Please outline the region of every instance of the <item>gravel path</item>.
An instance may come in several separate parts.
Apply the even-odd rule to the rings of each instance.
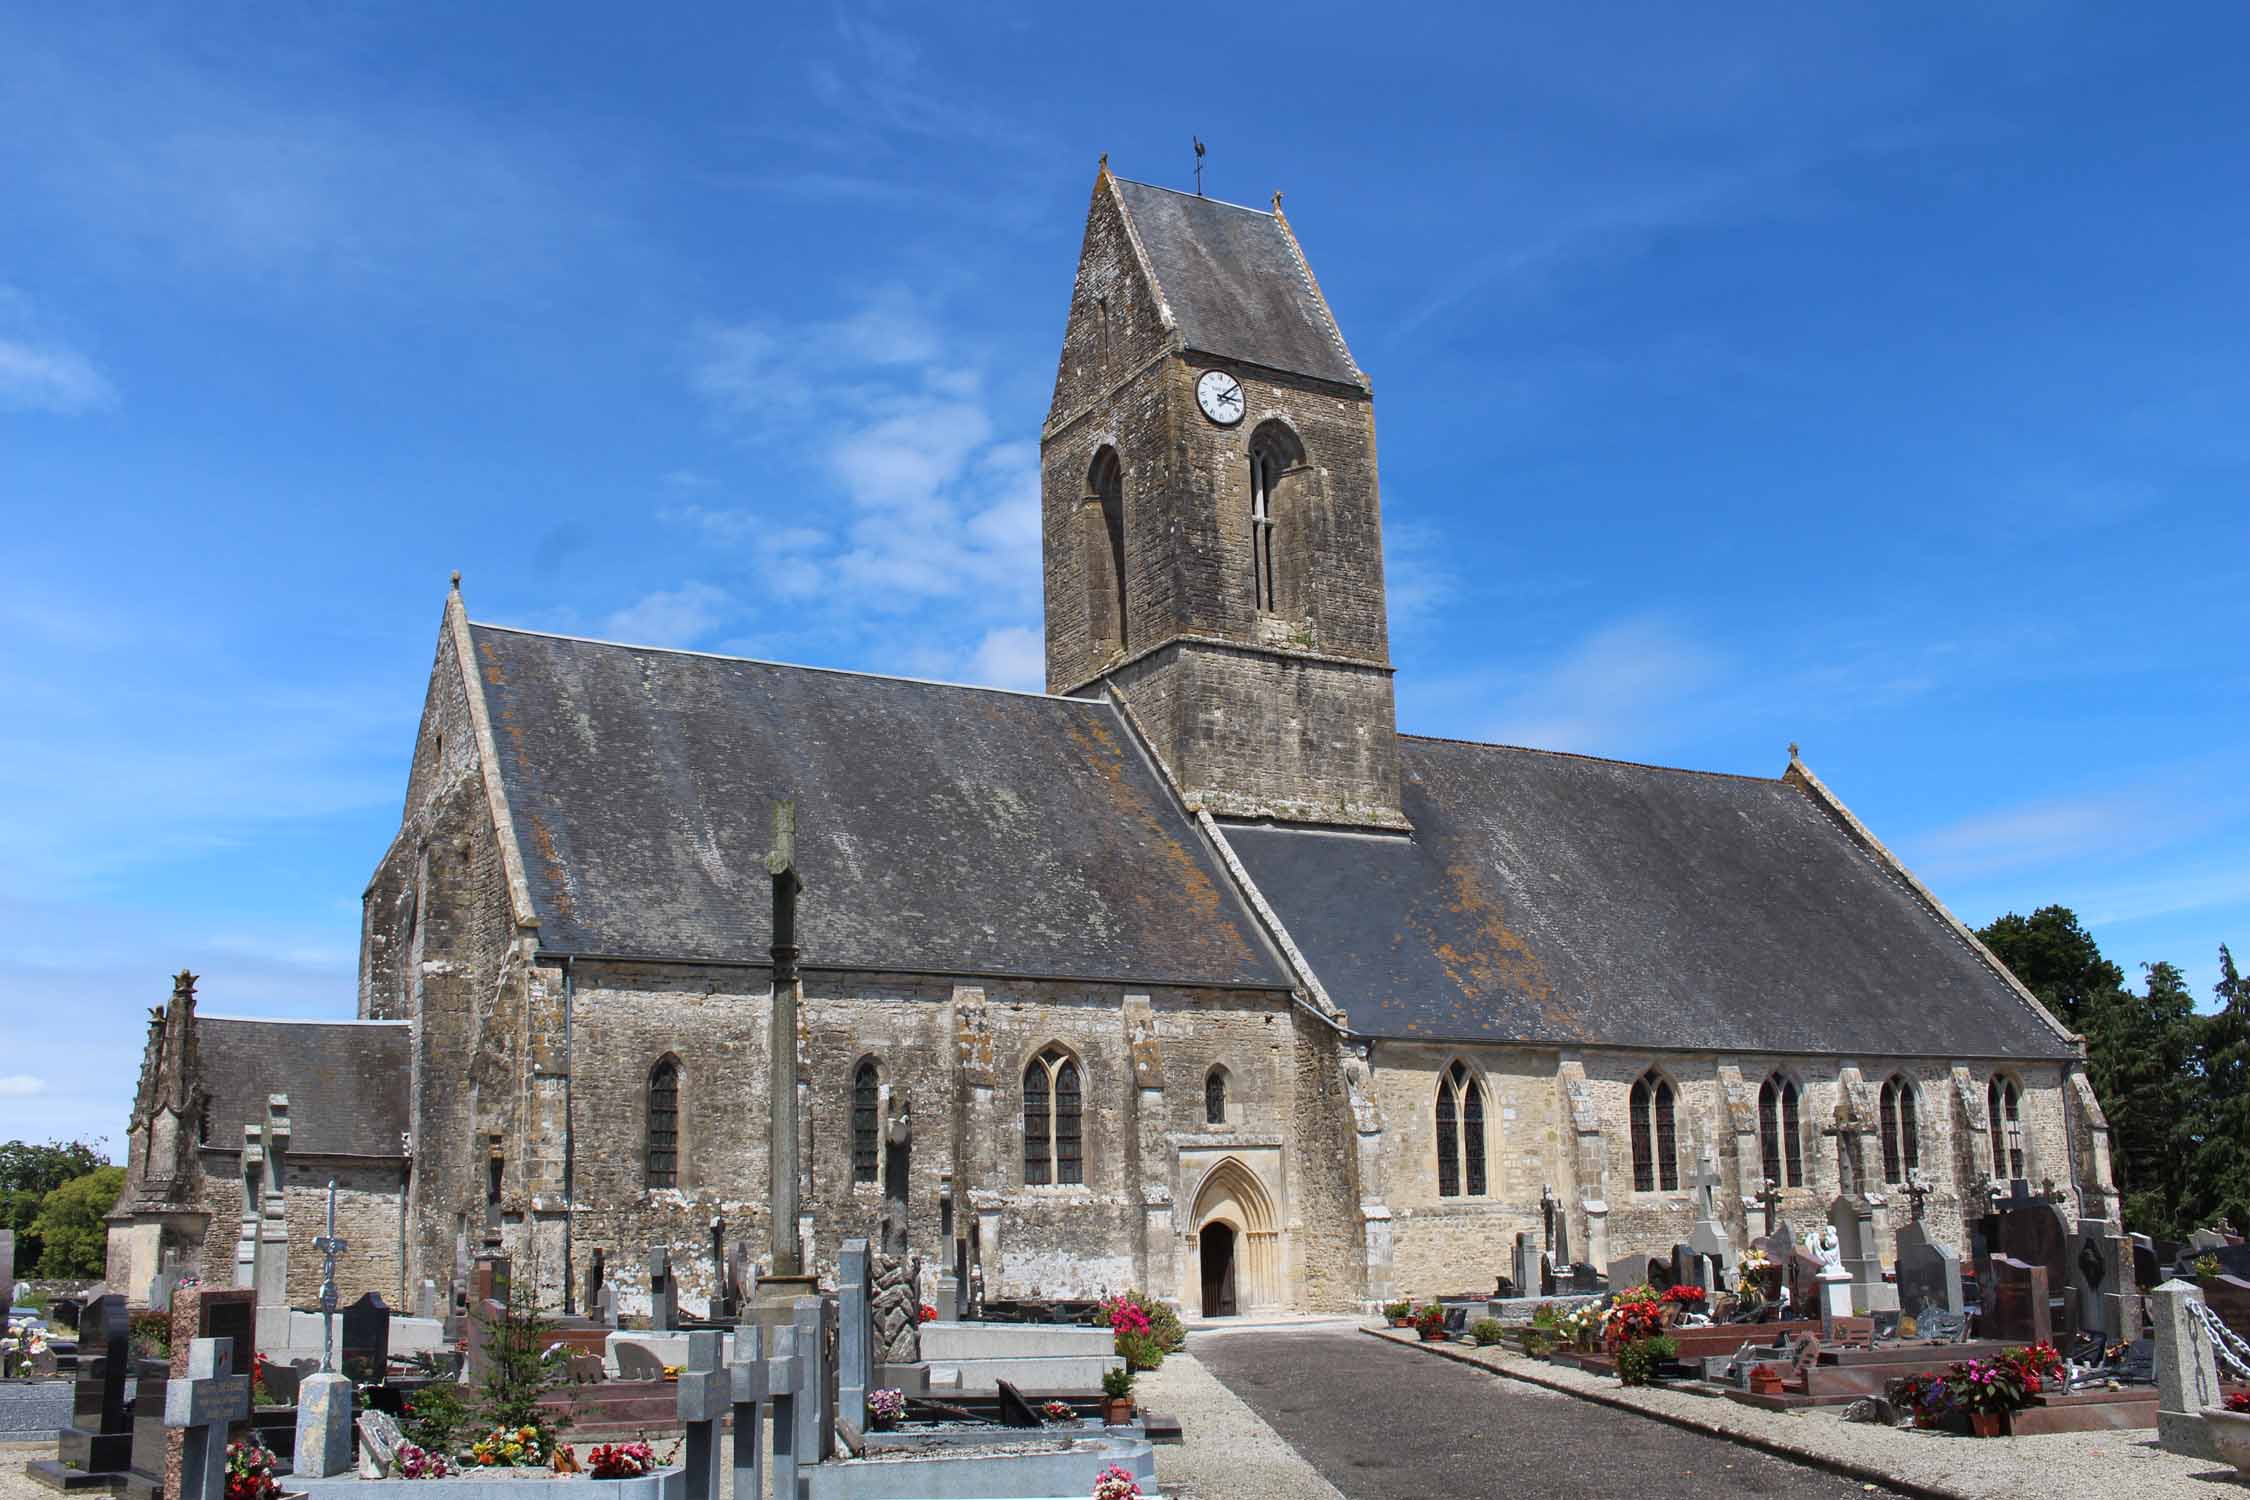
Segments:
[[[1159,1370],[1139,1376],[1134,1397],[1151,1408],[1181,1418],[1183,1443],[1156,1447],[1158,1478],[1166,1500],[1342,1500],[1342,1495],[1265,1421],[1214,1376],[1195,1352],[1169,1355]],[[1217,1338],[1195,1337],[1194,1346],[1206,1350],[1240,1334]]]
[[[1316,1330],[1231,1334],[1190,1342],[1209,1369],[1351,1500],[1418,1500],[1535,1495],[1545,1500],[1653,1500],[1673,1496],[1787,1496],[1794,1500],[1862,1500],[1877,1488],[1719,1439],[1682,1430],[1376,1342],[1349,1325]]]
[[[1794,1451],[1850,1463],[1929,1493],[1967,1500],[2109,1500],[2223,1500],[2250,1494],[2231,1468],[2157,1449],[2151,1428],[1987,1440],[1845,1422],[1828,1411],[1768,1412],[1712,1397],[1662,1390],[1628,1390],[1614,1380],[1497,1349],[1445,1344],[1443,1355],[1415,1347],[1413,1335],[1380,1330],[1380,1336],[1409,1356],[1444,1366],[1455,1355],[1510,1377],[1576,1396],[1597,1395],[1645,1412],[1757,1438]]]

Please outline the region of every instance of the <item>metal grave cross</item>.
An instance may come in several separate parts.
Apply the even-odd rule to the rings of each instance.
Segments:
[[[232,1373],[232,1338],[196,1338],[191,1345],[185,1379],[172,1381],[165,1389],[164,1427],[184,1430],[179,1500],[225,1500],[227,1427],[250,1414],[250,1376]]]
[[[323,1261],[323,1278],[319,1293],[319,1304],[322,1315],[323,1348],[322,1369],[324,1373],[334,1373],[333,1344],[333,1321],[337,1305],[337,1295],[334,1276],[336,1259],[349,1249],[348,1242],[338,1237],[335,1230],[336,1184],[332,1178],[327,1185],[326,1232],[313,1241],[314,1248],[322,1253]]]

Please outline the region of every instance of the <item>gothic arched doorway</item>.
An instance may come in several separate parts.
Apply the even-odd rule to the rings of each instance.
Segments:
[[[1278,1224],[1271,1197],[1257,1175],[1237,1158],[1228,1157],[1210,1168],[1196,1194],[1194,1215],[1200,1307],[1204,1316],[1226,1316],[1278,1305],[1282,1298]]]
[[[1205,1225],[1200,1234],[1201,1302],[1204,1317],[1234,1316],[1237,1311],[1235,1280],[1235,1230],[1224,1222],[1214,1221]]]

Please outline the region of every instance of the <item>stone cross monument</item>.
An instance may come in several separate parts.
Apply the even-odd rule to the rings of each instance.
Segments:
[[[785,799],[775,804],[772,847],[767,859],[772,901],[772,938],[770,950],[773,987],[769,1041],[769,1273],[759,1277],[754,1307],[744,1310],[751,1321],[773,1327],[792,1320],[795,1298],[818,1292],[817,1278],[806,1274],[801,1246],[800,1127],[798,1108],[798,1025],[803,996],[796,931],[798,897],[804,888],[794,856],[795,802]]]
[[[338,1257],[349,1249],[349,1243],[337,1236],[335,1223],[336,1183],[332,1178],[327,1185],[326,1231],[312,1242],[323,1258],[323,1278],[319,1291],[319,1304],[322,1316],[323,1351],[322,1371],[334,1372],[333,1343],[334,1320],[338,1301],[334,1277],[335,1264]]]

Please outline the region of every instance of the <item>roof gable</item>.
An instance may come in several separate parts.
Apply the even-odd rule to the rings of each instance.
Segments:
[[[1367,385],[1281,216],[1113,177],[1119,199],[1185,347],[1278,370],[1362,388]]]
[[[1287,988],[1288,980],[1212,851],[1108,703],[946,685],[470,626],[495,733],[498,770],[519,831],[543,949],[557,953],[765,963],[771,939],[767,855],[774,801],[796,800],[803,958],[809,967]]]
[[[1401,736],[1402,801],[1416,833],[1399,839],[1245,826],[1225,835],[1356,1031],[1371,1035],[1808,1054],[2064,1057],[2072,1053],[2050,1025],[1875,857],[1789,782],[1654,768],[1553,753]]]

